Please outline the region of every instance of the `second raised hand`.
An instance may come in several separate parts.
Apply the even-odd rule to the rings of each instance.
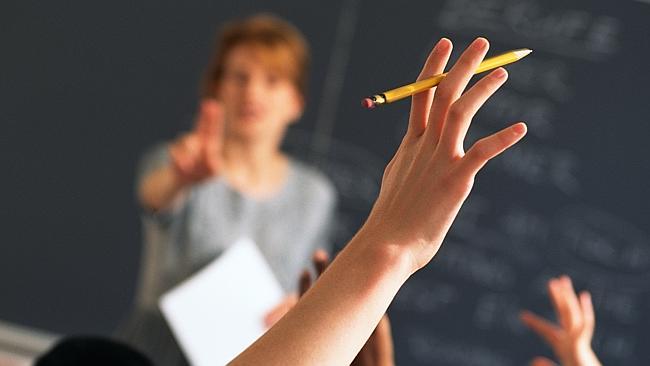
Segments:
[[[548,283],[548,291],[558,320],[557,324],[543,318],[528,311],[522,312],[521,318],[524,323],[547,342],[561,362],[563,366],[600,366],[600,362],[593,351],[591,343],[595,327],[595,316],[590,294],[585,291],[576,296],[571,279],[567,276],[551,279]],[[541,357],[536,359],[537,365],[552,365],[551,361]]]

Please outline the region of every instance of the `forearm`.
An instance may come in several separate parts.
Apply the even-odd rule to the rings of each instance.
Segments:
[[[160,211],[169,208],[174,201],[179,197],[184,187],[170,163],[153,171],[144,178],[138,188],[138,194],[140,202],[144,207],[152,211]]]
[[[233,361],[231,365],[247,365],[251,364],[282,365],[293,364],[297,365],[350,364],[371,334],[397,292],[412,272],[412,261],[402,252],[360,233],[352,240],[293,309],[262,337]]]

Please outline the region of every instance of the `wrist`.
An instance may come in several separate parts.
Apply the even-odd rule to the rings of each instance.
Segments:
[[[386,273],[403,283],[418,269],[412,255],[406,247],[386,240],[379,231],[370,229],[364,226],[359,231],[352,239],[347,246],[353,256],[357,257],[362,265],[369,265],[376,269],[378,273],[382,274]]]
[[[579,344],[574,344],[561,361],[563,365],[574,366],[599,366],[600,364],[590,344],[584,343],[577,343]]]
[[[189,184],[189,180],[179,169],[174,163],[170,163],[167,167],[166,171],[167,179],[169,183],[171,190],[176,191],[180,190]]]
[[[578,348],[576,355],[576,366],[599,366],[600,364],[597,357],[590,344],[581,344]]]

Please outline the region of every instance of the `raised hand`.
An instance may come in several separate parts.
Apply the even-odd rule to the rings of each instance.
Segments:
[[[217,101],[209,99],[205,99],[201,103],[198,116],[193,130],[175,140],[171,145],[169,149],[172,165],[179,181],[184,185],[194,183],[218,174],[220,165],[222,120],[222,111]]]
[[[551,347],[563,366],[594,366],[601,365],[591,347],[591,343],[595,326],[595,317],[590,294],[585,291],[576,296],[572,283],[567,275],[551,279],[548,283],[548,291],[558,320],[558,324],[553,323],[528,311],[523,311],[521,315],[522,321],[547,343]],[[552,365],[553,361],[540,357],[534,360],[536,365]]]
[[[384,315],[375,329],[351,364],[351,366],[394,366],[393,345],[390,322],[387,315]],[[329,257],[324,250],[319,250],[314,253],[313,262],[318,278],[325,270],[329,264]],[[301,297],[305,294],[312,284],[311,274],[308,270],[304,270],[300,278],[299,285],[299,293]]]
[[[385,171],[379,196],[362,232],[370,232],[374,240],[406,247],[412,258],[413,272],[428,263],[438,250],[442,241],[473,185],[475,176],[487,162],[514,144],[526,134],[526,125],[518,123],[478,141],[465,153],[463,143],[473,117],[484,103],[507,80],[507,72],[501,67],[484,77],[463,94],[464,90],[473,74],[487,52],[489,46],[487,40],[478,37],[465,51],[436,90],[413,96],[408,129],[398,150]],[[432,51],[418,79],[427,78],[442,71],[450,55],[452,46],[450,40],[442,39]]]

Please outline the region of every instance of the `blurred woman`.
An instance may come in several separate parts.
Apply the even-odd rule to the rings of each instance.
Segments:
[[[332,184],[318,171],[284,154],[280,149],[287,128],[299,119],[304,109],[309,54],[305,40],[294,27],[283,21],[268,15],[258,15],[228,24],[218,38],[215,56],[207,71],[194,129],[145,157],[137,184],[138,197],[148,216],[145,220],[147,235],[156,239],[146,250],[135,312],[123,332],[127,339],[147,353],[159,365],[173,365],[185,363],[157,307],[160,295],[213,260],[239,238],[248,237],[254,240],[266,258],[279,281],[289,295],[274,309],[270,309],[266,321],[269,326],[296,303],[295,287],[302,268],[309,264],[311,254],[318,248],[329,249],[328,229],[335,207],[335,191]]]

